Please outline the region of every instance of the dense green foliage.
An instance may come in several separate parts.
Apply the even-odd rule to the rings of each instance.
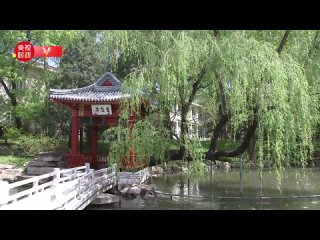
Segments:
[[[224,150],[218,146],[215,151],[225,150],[230,151],[242,144],[249,129],[257,122],[253,134],[250,138],[256,151],[256,161],[261,166],[266,162],[274,163],[279,175],[283,166],[305,166],[312,156],[314,142],[318,141],[319,110],[319,36],[317,31],[165,31],[31,31],[32,42],[39,44],[63,44],[68,50],[68,54],[62,58],[57,72],[44,72],[32,78],[33,88],[23,90],[13,89],[18,104],[15,105],[2,97],[0,103],[2,118],[0,125],[13,125],[4,113],[11,113],[22,120],[26,132],[56,136],[67,139],[70,127],[70,113],[60,105],[48,103],[47,98],[49,88],[71,88],[84,86],[90,84],[106,71],[112,71],[123,83],[124,90],[130,93],[132,97],[129,102],[124,103],[120,123],[126,123],[132,111],[139,113],[139,107],[142,99],[151,99],[154,104],[149,109],[158,111],[139,121],[131,133],[126,124],[121,124],[112,130],[116,138],[111,144],[110,160],[118,161],[132,149],[145,159],[155,158],[163,160],[172,140],[168,120],[169,113],[177,106],[181,109],[181,136],[177,143],[186,155],[197,161],[205,160],[204,150],[197,139],[190,139],[186,117],[192,102],[200,102],[207,116],[209,128],[213,129],[223,116],[228,116],[226,135],[224,141],[236,140],[238,144]],[[25,74],[25,67],[33,64],[23,64],[13,59],[10,55],[16,42],[31,36],[29,31],[0,31],[1,44],[0,61],[0,79],[6,78],[13,82],[19,82]],[[198,170],[199,164],[194,166]]]
[[[67,144],[59,139],[52,137],[41,135],[22,134],[21,131],[16,128],[7,128],[6,131],[5,135],[8,139],[12,140],[13,143],[12,147],[18,155],[33,156],[34,156],[40,152],[53,151],[67,151]]]
[[[6,86],[10,92],[2,91],[6,93],[0,96],[0,107],[2,111],[0,113],[0,125],[5,126],[15,126],[33,134],[46,134],[53,135],[53,131],[49,128],[48,121],[51,117],[49,112],[50,108],[48,101],[48,89],[54,73],[48,71],[48,64],[44,62],[44,69],[38,66],[42,59],[34,59],[26,63],[19,62],[12,57],[13,50],[17,43],[21,41],[29,41],[34,45],[57,45],[61,44],[63,47],[77,38],[78,32],[61,30],[56,31],[44,30],[6,31],[1,29],[0,34],[1,43],[0,44],[0,78],[2,90]]]
[[[317,101],[310,95],[311,87],[305,72],[304,63],[300,58],[306,51],[300,43],[307,39],[311,40],[315,32],[294,32],[289,36],[287,41],[288,45],[282,45],[282,51],[278,50],[284,31],[255,32],[245,31],[222,31],[217,38],[211,31],[128,31],[115,33],[119,43],[118,50],[131,57],[136,56],[137,61],[136,69],[126,77],[126,84],[128,88],[143,89],[158,100],[162,111],[173,108],[177,104],[188,109],[188,101],[200,98],[199,89],[206,89],[200,93],[209,95],[200,97],[205,100],[206,109],[214,114],[213,123],[218,121],[223,96],[226,102],[225,110],[230,116],[231,127],[229,131],[233,135],[244,130],[254,119],[258,121],[257,138],[258,160],[262,162],[272,161],[280,173],[282,165],[292,164],[305,166],[312,153],[313,147],[312,140],[315,126],[318,120]],[[191,155],[197,154],[194,150],[195,141],[189,141],[187,134],[182,134],[181,144],[185,146]],[[197,90],[192,98],[194,87],[202,76]],[[157,94],[152,94],[157,83],[160,90]],[[187,133],[187,129],[181,129],[182,133]],[[222,85],[224,96],[220,93]]]

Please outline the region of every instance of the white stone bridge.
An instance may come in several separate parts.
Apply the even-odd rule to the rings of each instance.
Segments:
[[[70,210],[83,209],[95,199],[98,194],[106,191],[112,188],[116,185],[116,165],[96,171],[90,168],[89,164],[84,165],[86,166],[60,170],[59,168],[55,168],[53,172],[28,179],[9,184],[7,181],[0,181],[0,210],[8,209],[17,210],[22,209],[27,210],[31,209],[44,210]]]

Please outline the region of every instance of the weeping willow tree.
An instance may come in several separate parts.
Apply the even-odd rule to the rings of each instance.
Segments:
[[[305,61],[301,60],[294,49],[303,49],[300,39],[292,44],[291,36],[301,37],[301,35],[287,31],[252,32],[244,31],[113,31],[104,33],[104,38],[109,50],[109,61],[115,72],[121,60],[128,64],[124,87],[131,95],[128,111],[121,117],[127,120],[133,108],[137,113],[142,99],[152,99],[158,110],[152,117],[146,118],[138,124],[134,134],[139,137],[130,140],[129,133],[122,132],[122,142],[117,143],[120,150],[114,150],[114,160],[135,144],[142,155],[164,154],[165,150],[162,146],[167,145],[169,132],[164,123],[168,114],[178,105],[181,110],[181,127],[180,148],[183,158],[187,155],[214,160],[224,157],[233,157],[241,154],[248,148],[250,140],[254,139],[257,152],[257,160],[262,167],[264,162],[273,162],[280,176],[283,165],[296,165],[305,166],[313,151],[312,139],[317,118],[317,101],[310,95],[311,89],[310,81],[306,74]],[[197,147],[189,138],[186,117],[192,102],[200,98],[204,101],[205,109],[210,112],[214,124],[211,144],[206,154],[198,154]],[[241,143],[236,149],[229,151],[224,150],[216,151],[216,145],[221,129],[226,123],[230,124],[230,134],[242,133]],[[312,49],[315,42],[312,34],[306,34],[304,39]],[[146,148],[146,139],[153,144]]]
[[[270,42],[251,37],[244,32],[232,32],[222,36],[218,44],[219,48],[215,56],[215,66],[214,70],[217,83],[210,86],[212,92],[221,92],[211,99],[213,108],[217,106],[217,102],[224,106],[225,112],[217,122],[214,134],[228,121],[231,125],[231,131],[235,133],[245,129],[241,144],[235,149],[231,151],[215,151],[215,145],[217,136],[213,136],[207,158],[212,160],[219,159],[223,156],[228,157],[234,157],[243,153],[252,138],[256,136],[257,144],[257,159],[261,166],[266,162],[272,162],[275,166],[280,177],[283,165],[293,165],[305,166],[313,150],[312,138],[314,133],[314,127],[317,121],[316,104],[310,95],[310,87],[303,65],[291,54],[279,49],[283,49],[286,36],[286,31],[280,41],[278,49]]]
[[[155,120],[162,123],[157,125],[162,127],[161,132],[166,132],[165,136],[172,134],[170,123],[170,112],[181,115],[181,136],[176,136],[179,141],[182,160],[187,156],[195,156],[193,151],[189,151],[192,143],[189,139],[187,115],[200,90],[205,88],[211,80],[213,72],[210,69],[212,65],[214,44],[215,40],[212,36],[212,31],[122,31],[120,32],[111,32],[105,34],[109,47],[111,56],[110,61],[114,67],[114,71],[118,71],[119,62],[123,61],[130,65],[131,70],[125,78],[124,88],[131,94],[130,105],[138,107],[141,100],[142,95],[157,103],[158,111],[157,118],[146,119],[143,121],[148,121],[152,120],[155,125]],[[181,113],[174,112],[177,105],[181,110]],[[160,146],[164,141],[158,140],[157,145]],[[154,153],[158,154],[159,149],[154,149]],[[139,140],[137,139],[136,145],[139,145]],[[153,131],[149,127],[147,131]],[[161,154],[165,152],[160,150]],[[131,64],[128,60],[132,60]]]

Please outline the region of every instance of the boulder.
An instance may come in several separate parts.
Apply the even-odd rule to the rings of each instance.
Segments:
[[[13,174],[7,174],[3,173],[0,175],[0,179],[4,181],[13,182],[17,180],[17,175]]]
[[[222,166],[223,162],[217,160],[216,162],[216,166],[219,168],[221,168],[221,164]]]
[[[163,173],[163,171],[164,171],[162,167],[158,166],[155,166],[151,167],[151,170],[153,174],[156,174]]]
[[[240,168],[240,162],[233,162],[235,163],[231,163],[231,168]]]
[[[112,195],[112,194],[105,193],[101,193],[97,195],[95,199],[90,203],[94,205],[99,205],[115,203],[120,201],[120,200],[119,196]]]
[[[13,168],[11,169],[6,169],[1,171],[0,179],[2,179],[6,181],[13,182],[19,179],[17,178],[22,175],[23,169],[21,168],[13,169]]]
[[[188,168],[183,166],[182,165],[182,170],[183,172],[187,172],[188,170]]]
[[[166,164],[168,163],[163,163],[162,167],[163,165],[163,170],[166,172],[171,172],[172,171],[171,166],[171,165]]]
[[[141,184],[143,185],[134,185],[130,187],[127,187],[121,190],[120,192],[122,196],[129,198],[134,198],[138,196],[145,197],[156,196],[156,186],[152,184],[153,185],[147,185]]]
[[[18,168],[16,169],[8,169],[4,170],[4,173],[7,174],[13,174],[17,175],[22,173],[23,171],[23,169],[22,168]]]
[[[127,187],[120,191],[122,196],[129,198],[133,198],[137,197],[140,193],[140,188],[136,186],[132,186],[134,187]]]
[[[182,171],[182,167],[177,165],[172,165],[171,167],[172,171],[176,172],[181,171]]]
[[[226,171],[229,171],[231,167],[229,162],[223,162],[221,166],[221,170],[222,169]]]
[[[11,169],[15,167],[14,165],[4,164],[0,164],[0,169]]]

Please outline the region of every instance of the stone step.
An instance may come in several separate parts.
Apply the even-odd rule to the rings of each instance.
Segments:
[[[54,171],[54,167],[38,167],[30,166],[32,167],[27,167],[27,174],[30,175],[40,175],[52,172]]]
[[[27,167],[55,167],[57,166],[56,162],[52,162],[38,161],[32,161],[28,163]]]
[[[64,156],[38,156],[36,159],[36,161],[52,162],[59,162],[64,160],[63,157]]]

